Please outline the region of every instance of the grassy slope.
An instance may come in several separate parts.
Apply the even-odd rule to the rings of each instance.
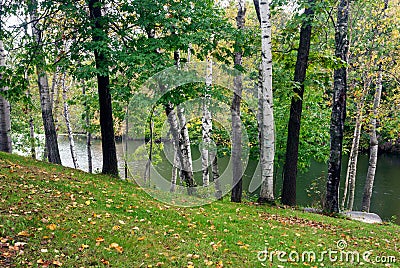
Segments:
[[[363,252],[372,249],[371,259],[378,255],[395,256],[398,262],[391,265],[396,268],[400,262],[400,227],[392,224],[371,225],[280,208],[247,204],[234,204],[227,201],[217,202],[203,207],[191,208],[170,207],[153,199],[135,185],[102,175],[94,175],[17,156],[0,153],[0,266],[6,266],[12,263],[18,267],[34,266],[91,267],[100,267],[109,265],[113,267],[204,267],[208,266],[213,267],[291,267],[295,265],[274,260],[272,264],[268,261],[261,262],[257,260],[258,251],[265,249],[302,252],[313,250],[318,254],[327,249],[337,250],[336,242],[342,238],[348,245],[347,250]],[[312,262],[311,266],[320,267],[351,267],[355,265],[342,262],[329,262],[327,255],[323,263]],[[306,263],[299,262],[297,267],[310,266]],[[363,262],[366,267],[373,265]]]

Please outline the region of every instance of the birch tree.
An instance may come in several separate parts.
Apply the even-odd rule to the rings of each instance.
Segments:
[[[184,108],[182,106],[178,106],[177,109],[174,109],[174,105],[170,102],[165,104],[165,109],[168,120],[170,127],[170,132],[172,135],[173,143],[176,155],[174,158],[179,160],[179,164],[180,174],[181,181],[185,182],[189,196],[195,194],[196,190],[196,184],[194,180],[193,174],[192,159],[191,155],[190,142],[188,130],[186,124],[186,120],[184,112]],[[174,53],[174,58],[176,67],[180,69],[180,53],[177,49]],[[170,191],[172,192],[175,191],[176,181],[176,177],[172,179]],[[164,85],[160,85],[161,89]]]
[[[205,90],[203,103],[202,128],[202,138],[203,146],[201,150],[202,162],[202,170],[203,186],[208,188],[209,184],[209,147],[211,143],[211,139],[210,135],[211,135],[212,124],[211,113],[209,109],[210,95],[210,90],[212,86],[212,61],[209,56],[207,59],[206,81]]]
[[[378,78],[376,84],[376,90],[374,96],[373,109],[373,113],[371,121],[370,140],[370,152],[368,170],[365,183],[362,202],[362,210],[368,212],[369,212],[373,186],[374,182],[377,164],[378,150],[377,125],[378,109],[379,109],[382,91],[382,67],[379,63]]]
[[[216,151],[211,148],[211,136],[213,127],[212,120],[212,114],[209,108],[211,96],[210,91],[212,87],[212,70],[213,62],[211,56],[208,56],[207,59],[206,82],[205,92],[204,96],[203,105],[202,128],[202,138],[203,146],[201,151],[202,159],[202,164],[203,186],[208,187],[210,182],[209,166],[211,165],[212,176],[212,180],[215,184],[215,196],[218,200],[222,198],[222,191],[219,179],[219,173],[217,156]]]
[[[260,120],[259,125],[260,132],[259,136],[260,140],[261,177],[262,181],[259,199],[258,202],[262,203],[274,201],[274,191],[273,187],[274,169],[275,141],[273,109],[272,76],[272,60],[271,37],[271,27],[269,2],[265,0],[259,0],[259,8],[261,32],[261,64],[260,68],[261,84],[261,88],[259,98],[259,112],[258,119]]]
[[[348,39],[347,34],[348,28],[349,0],[340,0],[337,12],[337,21],[335,27],[335,56],[342,61],[342,66],[334,70],[334,83],[330,134],[330,156],[328,168],[327,187],[325,205],[325,210],[331,212],[339,212],[339,188],[342,158],[343,136],[346,111],[347,78],[347,68],[345,65],[348,61]]]
[[[296,205],[296,182],[298,159],[298,152],[301,120],[304,91],[304,83],[306,75],[311,39],[312,22],[314,15],[314,0],[309,0],[309,7],[305,9],[304,15],[305,15],[303,23],[301,27],[299,44],[294,76],[294,81],[296,84],[293,90],[295,94],[292,98],[291,103],[290,114],[288,126],[288,131],[285,161],[283,173],[282,202],[283,204],[292,206]]]
[[[63,105],[65,124],[66,124],[67,132],[70,148],[71,157],[73,162],[74,167],[75,169],[79,168],[79,167],[76,154],[75,145],[70,119],[69,107],[68,103],[67,92],[69,88],[66,84],[66,74],[64,71],[62,79],[62,95],[64,104]]]
[[[11,153],[12,151],[11,129],[10,108],[10,104],[7,99],[3,96],[1,94],[5,92],[8,88],[4,87],[0,88],[0,147],[0,151]],[[0,66],[5,66],[6,55],[2,39],[0,41]],[[0,72],[0,80],[4,77]]]
[[[363,90],[361,94],[360,102],[357,103],[356,113],[355,120],[355,125],[348,163],[345,183],[341,206],[342,209],[352,210],[354,205],[355,189],[356,182],[357,166],[359,149],[360,139],[363,122],[363,111],[365,100],[366,92],[368,91],[371,81],[369,78],[365,78],[363,84]]]
[[[378,148],[379,146],[377,134],[378,120],[379,109],[381,100],[382,90],[383,69],[382,62],[382,58],[378,58],[378,63],[376,90],[374,96],[372,115],[371,121],[370,136],[370,148],[368,169],[363,193],[362,206],[363,211],[369,212],[370,208],[371,199],[377,165],[378,157]],[[384,6],[382,10],[383,18],[386,18],[386,14],[385,12],[389,5],[389,0],[384,0]],[[379,32],[377,37],[381,37],[384,32]]]
[[[51,100],[49,90],[48,77],[46,73],[44,68],[45,64],[44,53],[41,48],[43,44],[43,25],[39,22],[41,21],[38,15],[38,4],[37,0],[29,0],[28,5],[29,12],[32,23],[32,35],[34,39],[38,49],[37,53],[36,66],[36,72],[39,90],[43,124],[45,132],[45,140],[47,157],[50,163],[61,164],[61,160],[58,147],[57,136],[56,129],[54,124]]]
[[[242,194],[242,176],[243,170],[241,157],[242,153],[242,143],[241,139],[242,133],[241,126],[240,111],[240,107],[242,91],[242,77],[239,75],[234,78],[234,94],[231,107],[232,125],[232,151],[231,155],[232,161],[232,173],[233,179],[232,183],[231,202],[241,202]],[[243,0],[238,0],[238,10],[236,20],[237,27],[241,32],[244,28],[245,24],[245,12],[246,14],[245,1]],[[240,47],[239,51],[234,52],[234,62],[235,66],[242,66],[242,50]]]

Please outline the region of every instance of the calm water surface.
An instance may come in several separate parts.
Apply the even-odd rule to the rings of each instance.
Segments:
[[[378,213],[384,220],[389,220],[394,216],[398,217],[396,221],[400,225],[400,155],[381,155],[378,160],[376,175],[371,204],[371,212]],[[305,206],[310,205],[313,199],[308,196],[306,189],[310,188],[312,182],[321,176],[326,177],[327,165],[322,163],[313,162],[309,171],[298,176],[297,191],[297,196],[298,204]],[[359,155],[356,183],[355,210],[360,209],[363,189],[368,166],[368,155]],[[80,169],[87,171],[87,160],[85,138],[77,136],[75,140],[77,155]],[[68,140],[66,136],[59,136],[59,143],[60,152],[63,165],[73,167],[70,152]],[[93,140],[92,146],[93,166],[93,171],[101,172],[102,163],[101,141],[97,140]],[[244,175],[244,182],[243,189],[248,189],[249,184],[254,172],[257,163],[250,160]],[[162,174],[171,174],[171,164],[164,157],[163,160],[157,167],[158,172]],[[194,147],[192,151],[195,170],[201,170],[200,152]],[[229,157],[219,159],[219,167],[221,172],[228,166]],[[282,182],[281,171],[277,171],[276,182],[276,189],[281,189]],[[123,143],[117,143],[117,148],[118,158],[122,159],[124,148]],[[120,175],[124,177],[123,161],[119,161]],[[201,172],[196,172],[195,175],[196,180],[201,181]],[[135,142],[131,142],[129,148],[137,148]],[[344,158],[344,163],[347,168],[347,158]],[[342,177],[345,178],[345,171],[342,171]],[[324,183],[323,178],[320,182]]]

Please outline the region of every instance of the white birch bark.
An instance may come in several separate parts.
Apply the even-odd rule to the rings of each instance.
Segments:
[[[382,89],[382,69],[381,64],[379,67],[377,83],[376,87],[376,91],[374,95],[373,112],[373,116],[371,120],[370,141],[370,153],[368,170],[366,178],[362,203],[362,210],[368,212],[369,212],[372,193],[376,170],[377,165],[378,151],[377,126],[377,122],[378,112],[380,104]]]
[[[358,104],[357,107],[356,122],[354,131],[353,136],[352,145],[350,153],[349,158],[347,169],[346,179],[345,181],[344,190],[341,207],[343,209],[349,210],[351,211],[353,207],[354,203],[354,199],[355,179],[357,170],[358,154],[360,137],[362,124],[362,117],[361,104]]]
[[[210,182],[209,179],[209,149],[211,141],[211,136],[210,138],[212,128],[212,124],[211,113],[209,110],[210,97],[210,92],[212,84],[212,61],[209,56],[207,59],[206,82],[205,92],[203,101],[202,132],[202,138],[203,146],[201,150],[202,162],[202,170],[203,186],[208,187]]]
[[[271,31],[270,10],[268,1],[264,0],[260,0],[261,35],[262,39],[262,60],[261,64],[262,74],[262,109],[260,118],[262,118],[261,123],[260,148],[261,146],[261,174],[262,182],[259,201],[264,202],[270,202],[274,201],[273,183],[275,146],[274,127],[273,105],[272,84],[272,64]]]
[[[179,124],[178,117],[176,114],[172,104],[168,102],[165,106],[167,116],[170,127],[170,131],[174,140],[175,150],[178,156],[180,168],[180,174],[181,180],[185,182],[189,195],[192,195],[196,192],[195,185],[196,187],[193,177],[191,157],[189,159],[190,151],[190,143],[188,139],[184,138],[185,134],[185,129],[187,132],[187,128],[184,128],[180,129]],[[180,121],[185,121],[183,116]]]
[[[178,106],[180,107],[177,107],[177,112],[179,121],[181,138],[182,138],[182,143],[181,147],[182,153],[184,157],[186,171],[192,174],[193,174],[193,170],[192,161],[191,151],[190,140],[186,122],[186,118],[184,113],[184,109],[182,106]]]
[[[75,145],[73,136],[73,132],[71,126],[70,121],[69,106],[67,102],[68,98],[67,97],[67,92],[69,88],[69,87],[66,86],[66,74],[64,71],[62,79],[62,94],[64,105],[63,104],[64,111],[64,115],[65,123],[67,128],[67,132],[69,141],[71,157],[73,162],[74,166],[75,169],[79,168],[78,161],[77,163],[77,158],[75,149]]]
[[[59,71],[60,67],[58,66],[57,66],[55,71],[53,75],[52,82],[52,84],[50,92],[50,100],[53,110],[54,108],[54,96],[57,95],[56,92],[57,88],[58,90],[58,85]],[[54,114],[54,111],[53,112]]]
[[[12,151],[11,128],[10,108],[10,104],[6,98],[0,95],[0,151],[11,153]],[[5,66],[5,60],[6,56],[4,47],[2,39],[0,42],[0,66]],[[4,88],[0,88],[0,91],[3,92],[7,90],[5,86]],[[0,79],[2,79],[2,74],[0,74]]]
[[[176,191],[177,179],[178,169],[179,161],[177,153],[177,151],[176,149],[174,150],[173,163],[171,178],[171,181],[170,192],[174,192]],[[174,148],[177,148],[174,141],[172,141]]]
[[[356,178],[359,147],[360,138],[361,134],[363,113],[365,99],[365,95],[370,85],[371,80],[367,79],[364,83],[362,97],[360,101],[357,105],[356,118],[355,127],[353,135],[352,145],[349,157],[343,196],[342,201],[341,208],[347,210],[352,211],[354,205],[355,189]]]

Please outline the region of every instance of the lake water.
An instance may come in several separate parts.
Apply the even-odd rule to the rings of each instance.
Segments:
[[[390,220],[393,215],[397,217],[396,223],[400,224],[400,155],[381,155],[378,160],[376,175],[371,204],[371,212],[378,213],[384,220]],[[306,206],[312,203],[313,198],[309,197],[306,189],[310,188],[312,182],[319,177],[323,177],[320,181],[323,190],[325,185],[324,179],[327,171],[327,165],[322,163],[313,162],[308,172],[298,175],[297,190],[297,200],[299,205]],[[355,210],[360,209],[365,178],[368,167],[368,155],[359,155],[356,183]],[[87,160],[85,138],[80,136],[76,136],[75,141],[78,161],[80,169],[87,171]],[[67,136],[59,136],[59,147],[63,165],[73,167],[70,152],[68,140]],[[101,140],[92,140],[93,171],[100,172],[102,167]],[[255,161],[249,160],[248,165],[243,178],[243,190],[248,189],[250,181],[252,177],[257,164]],[[159,173],[166,174],[171,174],[171,164],[163,157],[163,161],[158,164],[156,168]],[[200,152],[194,147],[192,151],[194,166],[194,170],[201,170]],[[222,173],[227,168],[229,161],[229,157],[225,157],[219,160],[219,167]],[[124,149],[123,143],[117,143],[117,148],[118,160],[123,159]],[[282,181],[281,171],[277,171],[276,189],[281,189]],[[122,178],[124,175],[123,161],[119,161],[120,173]],[[201,172],[196,172],[195,175],[196,180],[201,181]],[[131,142],[129,148],[137,148],[136,142]],[[347,157],[343,160],[347,168]],[[342,173],[342,177],[345,178],[345,169]]]

